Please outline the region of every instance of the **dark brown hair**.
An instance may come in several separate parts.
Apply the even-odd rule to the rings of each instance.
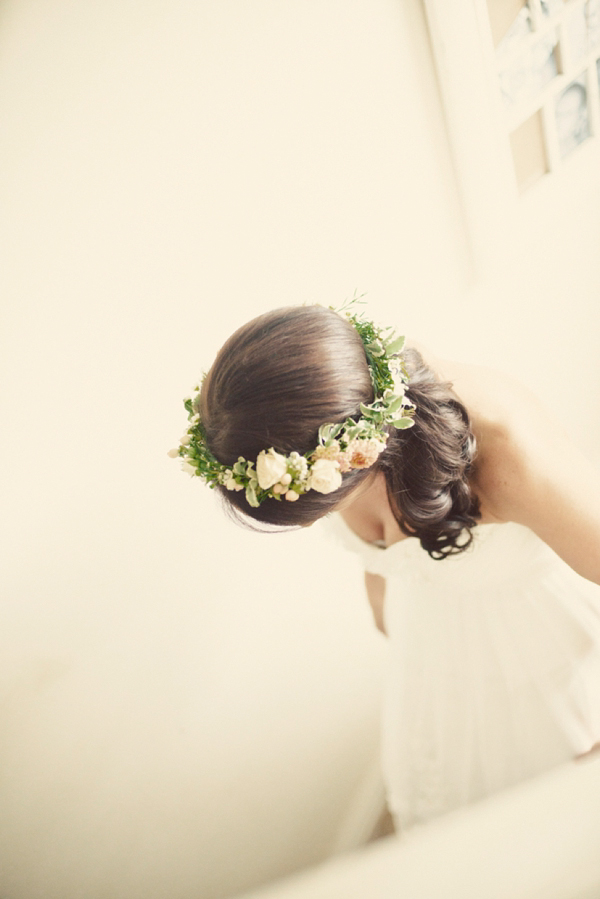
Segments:
[[[283,454],[311,452],[317,445],[320,425],[359,416],[359,405],[373,401],[373,388],[362,342],[352,325],[336,313],[319,306],[286,307],[262,315],[236,331],[223,346],[204,381],[200,395],[199,410],[210,449],[221,463],[232,466],[240,456],[251,460],[270,447]],[[471,530],[480,509],[467,481],[476,448],[467,411],[451,390],[451,384],[440,382],[416,350],[406,349],[404,359],[410,378],[409,397],[416,405],[415,426],[407,430],[390,429],[386,448],[373,468],[352,470],[344,475],[341,488],[327,495],[311,490],[294,503],[269,498],[255,509],[248,504],[243,493],[219,488],[230,508],[239,516],[263,529],[309,525],[334,509],[349,493],[378,469],[384,473],[391,508],[403,532],[419,538],[423,547],[436,559],[464,550],[471,540]]]

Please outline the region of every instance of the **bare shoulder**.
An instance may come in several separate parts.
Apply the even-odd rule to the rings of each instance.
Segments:
[[[556,475],[553,469],[558,459],[564,464],[567,441],[559,448],[555,426],[548,411],[538,397],[522,383],[499,372],[481,367],[473,367],[469,375],[455,381],[457,391],[469,411],[478,446],[474,475],[474,486],[490,517],[504,521],[514,520],[526,495],[525,487],[546,475]]]
[[[493,372],[479,370],[477,387],[469,388],[469,376],[464,377],[461,385],[457,376],[455,386],[470,412],[479,446],[473,478],[473,485],[490,520],[511,521],[525,525],[531,529],[577,571],[591,580],[600,582],[600,473],[574,443],[563,420],[551,414],[542,402],[522,384]]]
[[[488,366],[452,361],[434,354],[420,342],[411,341],[411,345],[418,349],[426,361],[441,379],[451,383],[455,392],[467,408],[476,427],[485,428],[492,432],[493,436],[504,437],[507,430],[518,432],[532,416],[544,416],[544,408],[538,397],[526,385],[508,373]]]
[[[450,381],[456,394],[468,410],[478,447],[473,477],[473,486],[482,504],[485,520],[512,520],[514,499],[521,496],[523,481],[528,475],[533,458],[550,445],[544,435],[549,429],[549,417],[543,405],[533,392],[515,378],[503,372],[489,367],[455,362],[426,355],[425,347],[417,346],[441,378]]]

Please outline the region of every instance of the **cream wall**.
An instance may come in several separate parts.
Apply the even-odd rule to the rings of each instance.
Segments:
[[[166,455],[185,425],[181,400],[233,328],[268,307],[306,301],[337,302],[356,291],[369,291],[374,315],[450,354],[513,364],[530,347],[523,375],[543,386],[550,356],[565,370],[577,365],[591,386],[574,404],[597,437],[598,371],[588,305],[597,295],[598,206],[584,183],[565,193],[551,229],[542,198],[526,207],[542,244],[515,242],[515,265],[473,283],[423,13],[417,0],[360,2],[134,0],[5,0],[0,11],[0,151],[2,158],[3,333],[3,549],[5,564],[0,663],[0,874],[3,899],[222,897],[318,860],[344,844],[373,777],[384,642],[371,626],[356,561],[316,530],[277,538],[244,533],[227,521],[202,486],[187,479]],[[559,375],[555,394],[566,400],[574,391]],[[563,321],[577,337],[563,343]]]

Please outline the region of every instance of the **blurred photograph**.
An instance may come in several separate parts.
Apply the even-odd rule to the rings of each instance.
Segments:
[[[563,158],[567,156],[590,136],[590,132],[587,97],[587,89],[582,78],[571,83],[558,97],[555,108],[557,136],[559,145],[560,154]]]
[[[600,44],[600,0],[589,0],[586,4],[586,21],[588,33],[589,49],[593,49]]]
[[[564,5],[564,0],[540,0],[540,4],[541,10],[543,15],[549,17],[559,12],[563,9]]]
[[[588,54],[600,41],[600,0],[589,0],[581,5],[576,6],[568,13],[566,23],[566,32],[569,45],[569,56],[572,64],[576,64]]]
[[[507,107],[512,108],[531,102],[552,80],[558,73],[556,50],[558,41],[555,32],[532,44],[530,38],[531,20],[528,8],[524,7],[519,14],[511,28],[496,49],[496,55],[501,93]]]

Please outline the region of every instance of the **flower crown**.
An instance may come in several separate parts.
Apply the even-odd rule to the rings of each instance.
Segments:
[[[297,452],[284,455],[271,448],[260,452],[255,462],[240,456],[233,466],[225,466],[217,460],[208,447],[198,408],[201,382],[194,387],[195,396],[184,399],[189,425],[178,446],[167,455],[183,460],[182,469],[191,475],[200,477],[212,488],[223,486],[228,490],[243,491],[250,506],[257,507],[268,498],[293,502],[311,489],[326,495],[341,487],[343,472],[371,467],[386,446],[388,427],[403,429],[411,427],[416,406],[405,396],[409,380],[400,355],[404,345],[404,337],[396,338],[390,328],[381,329],[352,310],[359,299],[354,298],[333,311],[343,316],[355,328],[363,343],[374,392],[374,401],[368,405],[360,404],[360,417],[339,423],[326,423],[319,427],[317,448],[303,455]]]

